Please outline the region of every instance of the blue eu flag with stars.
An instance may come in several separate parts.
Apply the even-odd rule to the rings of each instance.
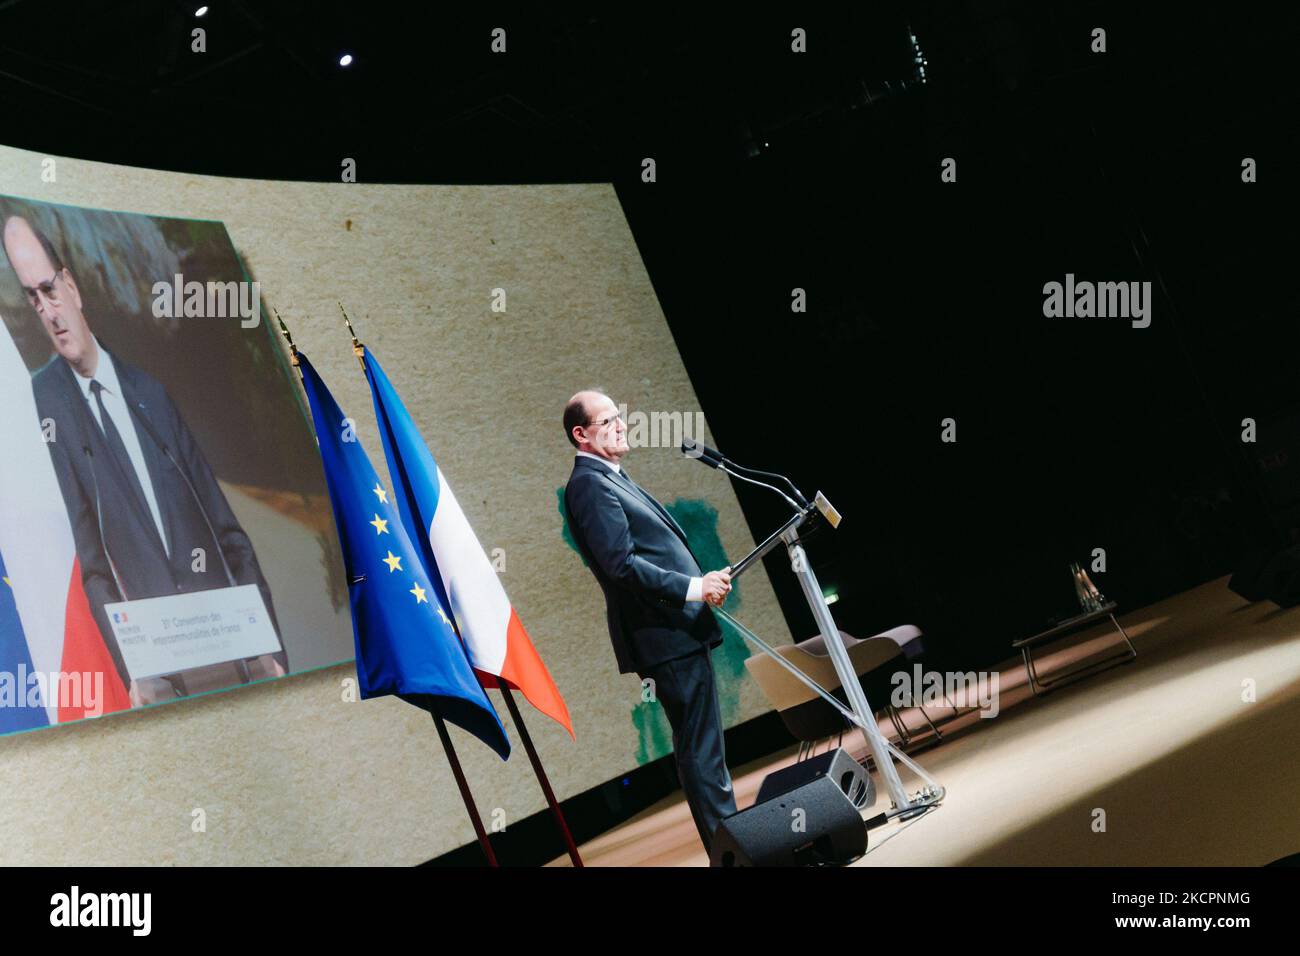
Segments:
[[[405,532],[396,503],[382,484],[350,424],[305,356],[299,351],[300,367],[314,422],[349,582],[358,672],[362,699],[393,694],[470,732],[506,759],[511,749],[502,724],[473,670],[417,549]]]

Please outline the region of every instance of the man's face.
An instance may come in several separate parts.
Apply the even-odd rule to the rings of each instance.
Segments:
[[[589,446],[583,449],[607,459],[618,461],[630,450],[626,440],[627,425],[620,416],[617,407],[609,396],[595,395],[586,401],[588,425],[581,429],[579,433]]]
[[[71,274],[66,268],[57,271],[26,221],[16,217],[5,222],[4,243],[8,257],[32,307],[39,317],[55,351],[75,367],[81,367],[87,357],[94,354],[93,337],[82,312],[82,300]]]

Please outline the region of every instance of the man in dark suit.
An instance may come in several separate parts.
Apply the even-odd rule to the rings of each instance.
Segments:
[[[32,385],[40,418],[53,432],[48,445],[72,526],[85,594],[100,631],[135,705],[225,685],[242,676],[255,678],[285,674],[288,665],[284,650],[247,661],[242,675],[237,663],[191,668],[166,677],[132,682],[107,618],[106,603],[256,583],[275,625],[270,592],[251,544],[225,498],[199,446],[161,384],[104,347],[90,331],[74,277],[49,239],[19,216],[4,223],[4,251],[57,354],[34,375]]]
[[[725,761],[722,723],[710,652],[722,643],[721,629],[708,605],[721,605],[731,587],[729,568],[704,574],[683,532],[666,510],[630,478],[620,463],[628,450],[625,424],[612,400],[598,391],[582,391],[571,398],[562,417],[567,438],[577,450],[573,471],[564,493],[571,533],[605,595],[608,627],[620,673],[636,672],[644,681],[649,679],[671,725],[679,778],[698,831],[707,852],[719,821],[737,811],[731,781]]]

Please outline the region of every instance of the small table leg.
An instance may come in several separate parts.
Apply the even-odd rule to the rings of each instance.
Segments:
[[[1029,646],[1026,645],[1022,647],[1022,653],[1024,660],[1028,679],[1031,690],[1034,696],[1041,696],[1035,677],[1035,672]]]
[[[1120,652],[1048,681],[1043,680],[1037,676],[1029,645],[1021,646],[1031,690],[1035,696],[1043,696],[1056,687],[1071,683],[1120,663],[1125,663],[1136,658],[1137,654],[1127,634],[1112,613],[1108,616],[1123,638],[1127,650]]]

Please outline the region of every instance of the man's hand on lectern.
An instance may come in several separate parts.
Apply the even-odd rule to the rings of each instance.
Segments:
[[[727,595],[731,589],[730,565],[722,570],[709,572],[702,578],[702,595],[707,603],[714,606],[721,606],[725,601]]]

